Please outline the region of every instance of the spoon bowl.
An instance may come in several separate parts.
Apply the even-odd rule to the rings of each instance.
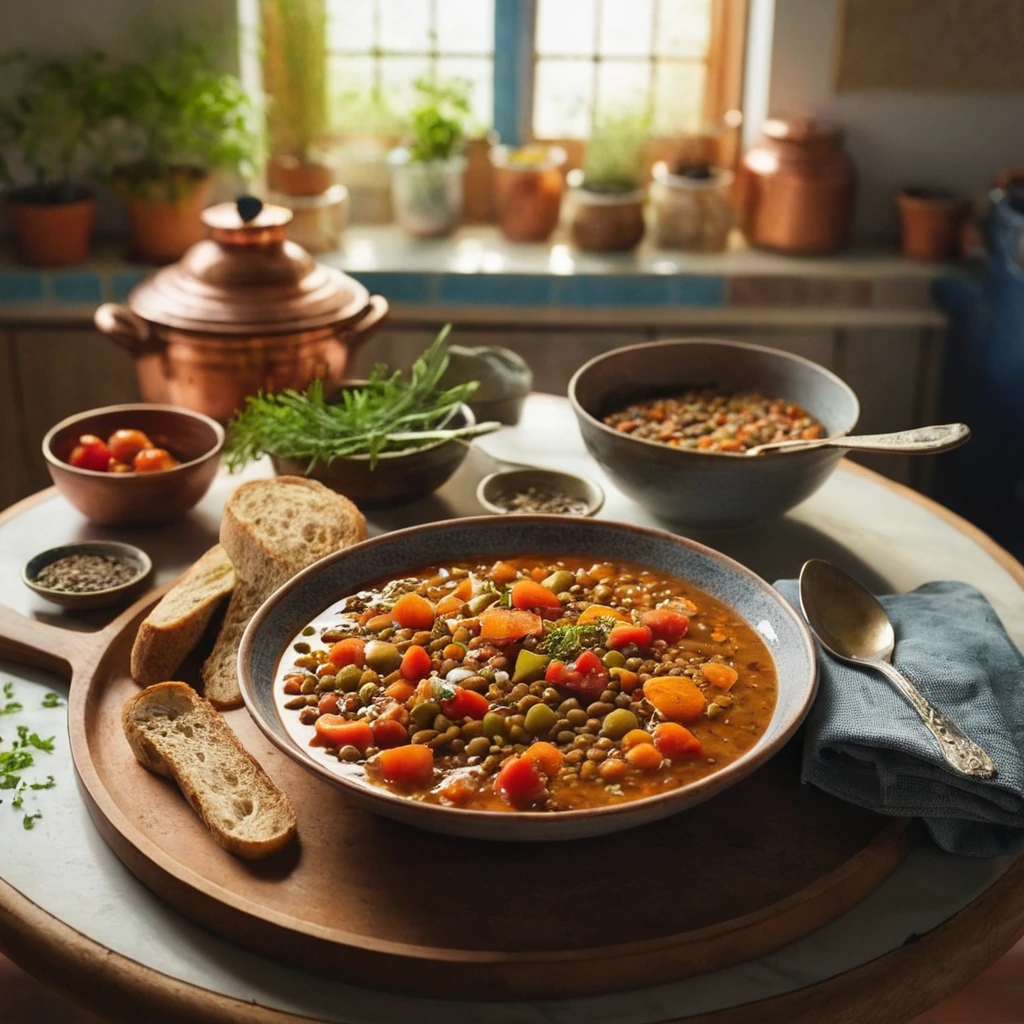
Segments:
[[[795,440],[772,442],[754,446],[742,453],[743,457],[756,456],[772,452],[784,452],[828,448],[886,453],[917,454],[934,454],[953,449],[965,443],[970,437],[970,428],[961,422],[949,424],[934,425],[882,434],[864,435],[848,435],[805,440]]]

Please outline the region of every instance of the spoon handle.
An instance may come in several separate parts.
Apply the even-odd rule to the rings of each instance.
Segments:
[[[963,422],[929,426],[882,434],[866,435],[850,435],[841,437],[766,443],[749,449],[746,455],[756,455],[763,452],[834,447],[850,450],[902,453],[937,453],[957,447],[967,441],[970,436],[970,429]]]
[[[918,713],[926,726],[935,738],[945,759],[951,766],[965,775],[977,778],[991,778],[997,776],[997,770],[990,756],[976,743],[967,736],[941,712],[931,705],[914,685],[894,667],[886,661],[872,662],[907,699]]]

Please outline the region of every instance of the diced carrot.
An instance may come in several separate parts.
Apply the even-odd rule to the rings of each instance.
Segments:
[[[487,578],[498,585],[510,583],[516,579],[518,575],[516,568],[508,563],[501,561],[497,561],[492,567],[489,572]]]
[[[406,727],[394,719],[379,718],[370,725],[375,745],[382,750],[398,747],[409,743],[409,735]]]
[[[604,781],[614,783],[622,780],[628,772],[628,766],[626,762],[617,758],[607,759],[600,764],[598,771],[599,774]]]
[[[532,612],[515,609],[491,608],[484,611],[479,618],[481,630],[479,635],[497,645],[503,645],[520,639],[526,636],[541,636],[544,630],[543,621],[540,616]]]
[[[471,578],[467,576],[462,578],[451,593],[463,601],[468,601],[473,595],[473,582]]]
[[[625,759],[630,765],[646,772],[652,772],[657,770],[661,767],[663,760],[661,753],[651,744],[640,744],[629,750],[625,755]]]
[[[382,613],[373,616],[364,624],[369,631],[378,633],[393,626],[393,621],[389,613]]]
[[[339,699],[337,693],[333,692],[329,692],[322,695],[318,702],[317,708],[320,715],[328,714],[335,715],[340,713]]]
[[[439,600],[436,606],[435,610],[437,617],[449,617],[458,614],[462,609],[466,601],[454,594],[449,594]]]
[[[522,756],[530,761],[549,778],[556,776],[564,763],[564,754],[554,745],[545,741],[535,741],[529,745]]]
[[[408,680],[403,678],[396,681],[388,686],[385,690],[387,696],[401,704],[405,704],[415,691],[415,687]]]
[[[623,623],[612,628],[607,639],[607,648],[618,649],[634,643],[637,647],[644,648],[649,647],[653,638],[652,631],[648,626]]]
[[[577,620],[577,625],[592,624],[604,618],[608,618],[627,623],[631,621],[627,613],[618,609],[608,606],[592,604],[581,613]]]
[[[625,753],[637,745],[646,744],[653,744],[654,740],[651,734],[645,730],[639,729],[634,729],[627,732],[619,741],[620,749]]]
[[[702,673],[709,683],[719,689],[729,691],[738,679],[738,672],[732,667],[716,662],[707,662],[701,666]]]
[[[545,781],[540,771],[533,762],[523,757],[514,757],[506,762],[495,779],[494,786],[495,792],[513,806],[519,808],[527,807],[538,802],[545,795]]]
[[[391,610],[391,617],[398,626],[403,629],[424,630],[432,629],[435,617],[434,607],[429,600],[417,593],[406,593],[397,600]]]
[[[684,722],[693,720],[703,713],[705,706],[705,697],[701,690],[688,677],[674,676],[652,677],[644,683],[643,692],[646,699],[667,719]]]
[[[562,609],[562,603],[552,591],[531,580],[524,579],[516,582],[511,589],[511,603],[514,608],[524,610],[542,608],[549,608]]]
[[[667,642],[672,643],[686,635],[689,625],[689,618],[677,608],[667,606],[646,611],[641,617],[643,623],[650,628],[655,639],[661,639]]]
[[[429,653],[423,646],[413,645],[405,651],[400,666],[400,671],[403,678],[416,683],[430,674],[432,667],[432,661]]]
[[[365,720],[350,721],[340,715],[328,714],[319,716],[315,724],[315,742],[339,747],[350,745],[363,752],[373,743],[373,735],[369,725]]]
[[[689,730],[675,722],[663,722],[656,727],[654,733],[654,744],[660,753],[671,760],[679,760],[700,756],[703,752],[702,742]]]
[[[328,655],[328,659],[335,667],[339,669],[351,664],[362,666],[365,662],[365,644],[363,640],[355,637],[350,637],[333,644]]]
[[[408,788],[422,787],[430,783],[433,777],[434,766],[432,749],[423,744],[408,744],[380,751],[379,762],[381,774],[385,781]]]
[[[530,578],[535,582],[541,582],[547,575],[546,570],[539,566],[531,570],[530,571]]]
[[[293,696],[301,693],[301,679],[297,677],[292,677],[284,680],[283,691],[285,695]]]
[[[628,694],[633,692],[639,684],[639,678],[636,673],[624,668],[617,667],[610,670],[610,675],[618,679],[621,691]]]
[[[443,647],[442,654],[445,659],[462,660],[466,654],[466,650],[461,644],[451,643]]]
[[[454,693],[451,697],[440,700],[440,706],[445,715],[451,720],[459,719],[467,717],[476,720],[482,720],[490,708],[490,701],[482,693],[455,686]]]

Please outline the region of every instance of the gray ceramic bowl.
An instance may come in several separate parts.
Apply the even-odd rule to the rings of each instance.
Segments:
[[[639,399],[677,393],[690,387],[711,386],[726,392],[755,392],[796,402],[821,421],[828,437],[842,436],[852,431],[859,417],[859,403],[852,389],[832,372],[804,358],[760,346],[730,341],[702,340],[673,340],[636,345],[611,351],[584,364],[571,379],[568,394],[588,450],[624,493],[661,518],[699,529],[732,528],[768,520],[789,510],[820,488],[845,452],[839,448],[767,453],[758,456],[690,451],[632,437],[603,424],[602,417]]]
[[[127,603],[143,591],[152,573],[153,565],[148,555],[139,548],[125,543],[110,541],[83,541],[52,548],[35,555],[25,564],[22,574],[23,582],[38,595],[60,606],[80,610],[100,609]],[[59,559],[76,554],[91,554],[111,557],[127,563],[135,570],[132,578],[121,584],[101,590],[74,592],[52,589],[41,584],[36,578],[44,568]]]
[[[600,509],[604,501],[604,491],[594,482],[578,475],[536,467],[524,467],[499,471],[488,475],[481,479],[477,487],[476,496],[481,505],[494,514],[508,514],[509,510],[498,503],[504,498],[516,495],[533,488],[541,492],[555,493],[568,496],[586,505],[585,515],[592,516]],[[531,511],[546,511],[539,508]]]
[[[346,791],[354,801],[374,812],[426,829],[464,837],[512,841],[566,840],[617,831],[666,817],[702,802],[739,781],[777,752],[795,732],[810,706],[816,688],[816,659],[810,635],[802,620],[774,589],[740,564],[707,547],[667,533],[597,520],[551,516],[489,516],[438,523],[391,533],[329,556],[302,572],[271,596],[251,620],[242,641],[237,665],[244,704],[269,739],[302,766]],[[774,658],[779,681],[779,699],[768,728],[755,745],[732,764],[692,785],[617,806],[560,812],[489,812],[446,807],[405,799],[373,784],[342,776],[337,760],[292,740],[282,718],[281,697],[272,690],[277,664],[290,639],[337,600],[384,576],[401,575],[426,563],[480,556],[490,559],[522,552],[629,560],[683,578],[733,607],[758,631]]]

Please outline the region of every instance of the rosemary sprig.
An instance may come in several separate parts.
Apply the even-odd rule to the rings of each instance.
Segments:
[[[371,470],[383,453],[417,448],[429,443],[454,438],[468,438],[497,429],[499,423],[488,422],[469,427],[452,428],[447,425],[458,407],[476,391],[477,381],[442,390],[439,383],[450,361],[444,344],[451,327],[447,324],[428,348],[415,360],[407,381],[400,372],[391,372],[385,364],[377,364],[365,385],[343,389],[337,402],[325,402],[322,381],[312,381],[305,393],[291,390],[248,397],[245,409],[230,423],[224,461],[232,472],[264,454],[307,462],[307,470],[340,457],[368,455]]]

